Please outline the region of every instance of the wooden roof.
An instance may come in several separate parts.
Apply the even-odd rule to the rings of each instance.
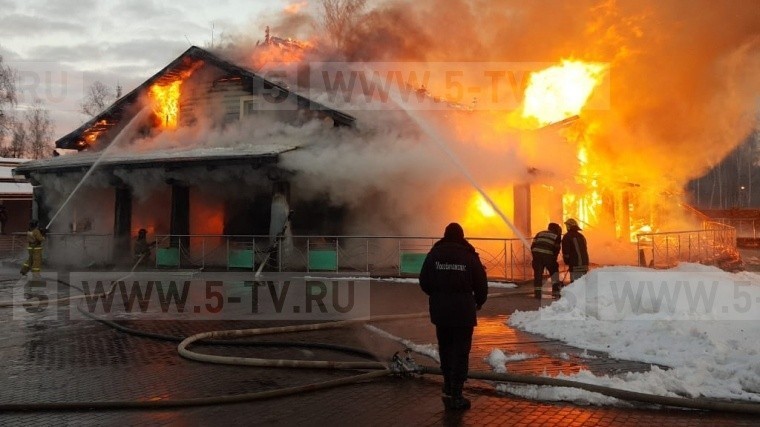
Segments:
[[[136,113],[133,107],[137,102],[139,97],[147,91],[149,87],[156,83],[170,82],[179,78],[199,61],[212,65],[232,75],[248,79],[270,91],[276,98],[292,96],[298,107],[312,111],[317,111],[333,119],[336,126],[353,126],[355,122],[354,117],[311,100],[293,92],[279,84],[268,80],[245,68],[225,60],[199,47],[193,46],[165,67],[136,88],[116,101],[102,112],[73,131],[56,141],[56,148],[82,150],[89,147],[92,139],[116,127],[123,126],[122,119]]]

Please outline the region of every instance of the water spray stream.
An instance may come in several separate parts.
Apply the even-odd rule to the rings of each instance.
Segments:
[[[142,122],[142,118],[151,110],[146,106],[141,109],[136,115],[131,118],[115,137],[111,143],[106,147],[87,171],[82,178],[70,193],[50,220],[46,226],[49,229],[56,219],[80,188],[106,156],[110,149],[122,141],[125,137],[125,135],[131,135],[133,128]]]
[[[395,91],[389,90],[387,94],[389,98],[401,109],[405,112],[408,116],[447,156],[454,165],[465,177],[473,187],[484,199],[527,248],[530,247],[530,243],[522,233],[506,216],[502,211],[477,182],[467,168],[451,150],[447,142],[448,138],[440,133],[426,121],[410,109],[406,108]],[[367,75],[372,75],[373,81],[378,78],[377,73],[371,73],[367,72]],[[384,86],[376,81],[374,83],[380,87]]]

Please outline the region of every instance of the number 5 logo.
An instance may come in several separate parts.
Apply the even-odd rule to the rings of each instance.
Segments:
[[[57,319],[57,304],[50,301],[57,298],[56,295],[57,281],[51,278],[45,276],[38,278],[30,278],[26,280],[22,279],[15,288],[14,297],[14,305],[13,316],[14,320],[27,319],[31,317],[38,319],[44,315],[45,319]],[[23,307],[23,310],[19,310],[18,307]]]

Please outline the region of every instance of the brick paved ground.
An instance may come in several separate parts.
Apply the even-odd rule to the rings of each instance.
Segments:
[[[18,319],[21,308],[0,308],[0,403],[173,399],[225,395],[276,389],[346,376],[352,373],[331,371],[249,368],[204,364],[179,358],[175,343],[135,337],[113,330],[91,320],[68,320],[69,307],[61,307],[56,320],[50,320],[50,313]],[[431,376],[417,379],[388,378],[289,397],[251,403],[152,411],[134,410],[0,414],[0,425],[207,425],[211,424],[360,425],[619,425],[666,424],[670,426],[759,425],[754,417],[642,407],[614,408],[538,402],[496,394],[490,384],[471,380],[467,393],[473,400],[473,410],[460,414],[444,412],[440,400],[440,378]],[[609,359],[596,352],[597,358],[583,358],[581,350],[508,328],[503,322],[514,309],[535,309],[539,302],[527,296],[527,287],[506,298],[492,299],[483,310],[476,336],[471,361],[473,369],[488,370],[482,358],[493,348],[537,354],[537,358],[509,364],[511,373],[573,372],[583,368],[599,373],[649,369],[647,365]],[[316,331],[267,338],[335,343],[366,348],[387,358],[401,346],[357,327],[338,330]],[[425,311],[427,302],[414,285],[372,283],[372,314]],[[144,330],[180,335],[209,330],[259,327],[269,322],[237,321],[126,321],[121,323]],[[353,357],[317,350],[197,346],[205,353],[282,358],[357,360]],[[434,331],[425,319],[377,323],[384,330],[420,343],[434,342]],[[12,288],[9,283],[0,283],[0,301],[12,298]],[[419,363],[434,364],[420,355]]]

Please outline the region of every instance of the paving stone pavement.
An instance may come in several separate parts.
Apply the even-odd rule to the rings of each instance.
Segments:
[[[177,399],[238,394],[289,387],[348,376],[354,372],[336,371],[251,368],[198,363],[178,357],[176,343],[132,336],[107,327],[95,321],[70,318],[71,306],[60,307],[56,315],[18,316],[23,307],[0,308],[0,403]],[[54,425],[339,425],[512,425],[519,426],[588,425],[631,426],[658,424],[672,426],[739,426],[760,425],[756,417],[647,407],[603,407],[533,401],[496,393],[490,383],[470,381],[466,392],[473,402],[473,409],[462,413],[445,412],[440,401],[440,377],[427,376],[418,378],[386,377],[356,384],[256,402],[177,409],[15,413],[0,413],[0,426]],[[647,364],[610,359],[601,353],[588,352],[507,327],[504,322],[515,309],[535,309],[539,303],[528,295],[527,287],[508,292],[511,296],[491,299],[481,313],[471,357],[471,369],[489,370],[483,359],[493,348],[537,354],[536,358],[509,364],[510,373],[571,373],[583,368],[599,374],[648,370]],[[368,349],[385,359],[403,347],[357,326],[348,328],[283,335],[266,339],[334,343]],[[425,312],[427,301],[415,285],[372,282],[372,314]],[[142,330],[183,336],[202,331],[270,326],[271,322],[241,320],[231,321],[204,320],[152,321],[129,320],[119,324]],[[204,353],[275,358],[360,360],[353,356],[320,350],[218,346],[197,346]],[[434,330],[426,318],[376,323],[379,328],[421,344],[435,342]],[[12,282],[0,283],[0,300],[8,300],[14,295]],[[420,363],[434,366],[434,362],[421,356],[415,356]]]

